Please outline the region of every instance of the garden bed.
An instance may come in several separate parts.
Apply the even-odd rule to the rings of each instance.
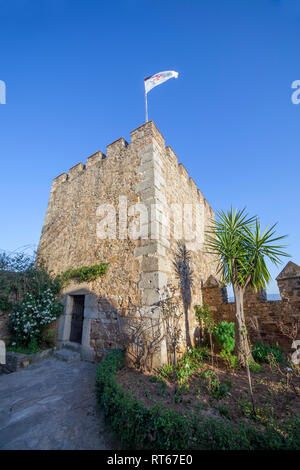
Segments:
[[[106,421],[120,438],[124,449],[180,450],[206,449],[217,450],[240,449],[245,450],[300,449],[300,418],[294,415],[296,408],[291,404],[291,410],[282,423],[260,414],[258,408],[256,418],[248,416],[247,408],[241,415],[226,416],[214,406],[211,397],[201,392],[202,386],[193,381],[199,381],[199,374],[206,372],[224,373],[223,379],[232,381],[230,389],[236,388],[235,394],[246,394],[244,372],[228,372],[224,363],[214,368],[208,363],[203,364],[203,356],[198,362],[197,370],[195,357],[190,364],[194,372],[181,381],[180,393],[176,392],[178,399],[174,400],[175,387],[171,380],[166,380],[161,374],[167,375],[171,368],[165,368],[155,375],[145,374],[123,366],[124,353],[120,351],[112,351],[98,366],[96,377],[96,396],[104,411]],[[187,354],[198,357],[203,355],[196,351]],[[263,367],[261,380],[268,371]],[[200,389],[199,398],[195,395],[196,387]],[[229,403],[222,405],[230,408]]]
[[[145,406],[150,407],[160,402],[164,407],[171,408],[182,415],[187,416],[192,413],[202,417],[212,416],[216,418],[224,417],[234,424],[243,422],[247,425],[255,425],[260,427],[266,423],[275,422],[277,426],[285,423],[293,417],[300,414],[300,376],[292,378],[294,386],[286,384],[286,376],[273,369],[267,364],[261,364],[261,371],[252,373],[252,382],[257,416],[253,417],[251,398],[249,392],[247,375],[244,369],[236,370],[230,370],[223,358],[215,355],[213,367],[208,360],[200,364],[182,385],[175,384],[171,377],[163,377],[161,373],[153,374],[139,372],[135,369],[125,367],[118,371],[116,378],[121,387],[142,402]],[[285,373],[285,365],[279,368]],[[163,371],[163,375],[168,375]]]

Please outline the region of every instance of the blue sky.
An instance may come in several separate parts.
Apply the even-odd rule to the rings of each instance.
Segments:
[[[149,92],[149,118],[153,120],[188,170],[214,209],[226,209],[231,206],[246,207],[250,213],[259,215],[263,224],[278,222],[278,234],[288,234],[288,250],[294,262],[300,264],[299,169],[300,106],[291,103],[292,82],[300,78],[299,46],[300,32],[300,5],[298,0],[113,0],[109,1],[77,0],[0,0],[0,42],[1,46],[0,79],[7,83],[7,105],[0,105],[0,152],[1,162],[0,185],[1,216],[0,249],[14,250],[26,245],[37,246],[46,208],[52,179],[98,150],[105,150],[106,145],[122,136],[129,140],[129,133],[144,122],[144,77],[162,70],[177,70],[180,78],[171,80]],[[276,282],[270,285],[269,292],[276,292]],[[271,267],[274,278],[280,269]]]

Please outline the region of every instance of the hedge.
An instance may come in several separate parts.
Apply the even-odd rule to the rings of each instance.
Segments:
[[[116,381],[117,370],[123,366],[124,358],[124,351],[114,350],[99,364],[96,374],[96,398],[103,407],[106,420],[114,432],[119,435],[123,449],[178,450],[255,450],[300,449],[300,418],[295,419],[290,425],[285,438],[270,426],[264,431],[258,431],[253,427],[241,425],[233,427],[229,421],[224,419],[204,418],[200,420],[198,416],[192,415],[185,417],[170,409],[165,409],[159,404],[150,409],[123,389]]]

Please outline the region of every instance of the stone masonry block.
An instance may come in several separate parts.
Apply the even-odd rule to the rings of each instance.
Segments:
[[[152,272],[148,273],[142,273],[141,278],[139,285],[139,287],[144,288],[157,288],[161,289],[167,286],[168,277],[166,273],[156,272]]]

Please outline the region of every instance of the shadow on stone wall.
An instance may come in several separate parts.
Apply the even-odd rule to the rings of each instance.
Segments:
[[[174,264],[175,273],[179,281],[179,285],[181,297],[183,304],[184,309],[185,325],[185,330],[186,344],[188,347],[192,347],[191,337],[190,337],[189,314],[189,310],[191,306],[191,301],[192,297],[191,290],[193,283],[193,271],[191,267],[191,254],[187,249],[185,243],[178,242],[177,249],[174,255],[173,266]]]

